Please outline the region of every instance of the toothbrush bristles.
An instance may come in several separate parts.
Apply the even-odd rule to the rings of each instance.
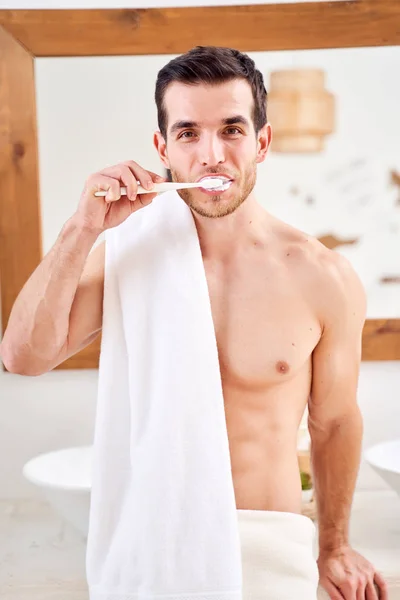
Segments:
[[[218,188],[222,186],[226,181],[216,177],[215,178],[211,178],[207,179],[202,182],[202,187],[209,189]]]

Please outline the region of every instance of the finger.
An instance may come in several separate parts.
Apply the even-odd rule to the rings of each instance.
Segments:
[[[359,600],[358,595],[357,596],[359,586],[358,582],[354,579],[347,579],[343,584],[339,586],[341,592],[346,600]],[[363,592],[366,586],[361,586]],[[364,600],[364,596],[360,597]]]
[[[149,170],[148,172],[151,176],[154,182],[156,183],[167,182],[169,178],[161,176]]]
[[[366,600],[367,596],[366,595],[366,584],[364,583],[359,583],[356,592],[356,600]],[[377,600],[379,599],[373,598],[373,600]]]
[[[89,178],[87,182],[87,191],[92,195],[99,191],[106,191],[107,193],[104,199],[108,202],[119,200],[121,196],[121,189],[120,182],[115,178],[103,175],[96,174]]]
[[[137,179],[135,175],[127,165],[121,164],[117,165],[103,169],[100,173],[116,178],[120,181],[126,186],[127,190],[127,195],[130,200],[134,200],[136,197],[138,184],[137,183]]]
[[[365,591],[365,600],[380,600],[380,596],[376,586],[374,585],[373,581],[368,581]]]
[[[348,600],[342,594],[339,589],[328,580],[324,580],[320,582],[320,585],[325,589],[329,596],[330,600]]]
[[[134,161],[128,161],[122,164],[128,167],[136,178],[140,182],[141,186],[150,191],[154,186],[154,182],[150,173]]]
[[[158,194],[156,193],[154,194],[139,194],[137,197],[137,201],[138,206],[143,207],[148,206],[154,199]]]
[[[389,598],[388,591],[388,587],[386,582],[382,575],[378,572],[375,572],[374,577],[374,581],[378,590],[379,594],[378,595],[379,600],[388,600]]]

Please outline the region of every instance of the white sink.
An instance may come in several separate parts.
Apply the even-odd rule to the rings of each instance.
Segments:
[[[368,463],[393,490],[400,496],[400,439],[398,439],[375,445],[367,449],[364,453],[364,457]]]
[[[23,466],[23,475],[32,483],[39,487],[41,491],[54,510],[86,537],[88,532],[91,482],[91,465],[92,455],[90,446],[74,447],[51,452],[34,457]]]
[[[38,486],[55,511],[86,537],[88,532],[91,482],[91,463],[92,457],[91,446],[83,446],[64,449],[36,456],[24,465],[23,474],[29,481]],[[400,497],[400,439],[382,443],[369,448],[363,453],[367,462]]]

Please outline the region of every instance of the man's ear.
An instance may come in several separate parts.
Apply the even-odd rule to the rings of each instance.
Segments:
[[[267,122],[261,129],[258,133],[257,140],[257,154],[256,163],[262,163],[265,159],[272,140],[272,129],[270,123]]]
[[[169,171],[170,167],[167,152],[167,145],[165,140],[163,136],[159,130],[154,133],[153,141],[154,145],[163,164]]]

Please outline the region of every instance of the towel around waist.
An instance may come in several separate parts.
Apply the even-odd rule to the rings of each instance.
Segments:
[[[314,523],[310,518],[298,513],[293,513],[276,511],[237,509],[239,531],[241,540],[242,552],[248,550],[252,553],[258,549],[263,553],[272,554],[279,548],[283,550],[290,548],[290,552],[300,552],[306,548],[313,553],[316,537],[316,527]]]
[[[237,512],[241,548],[243,579],[243,600],[316,600],[319,575],[315,556],[316,528],[312,520],[301,514],[273,511],[251,510],[239,510]]]

